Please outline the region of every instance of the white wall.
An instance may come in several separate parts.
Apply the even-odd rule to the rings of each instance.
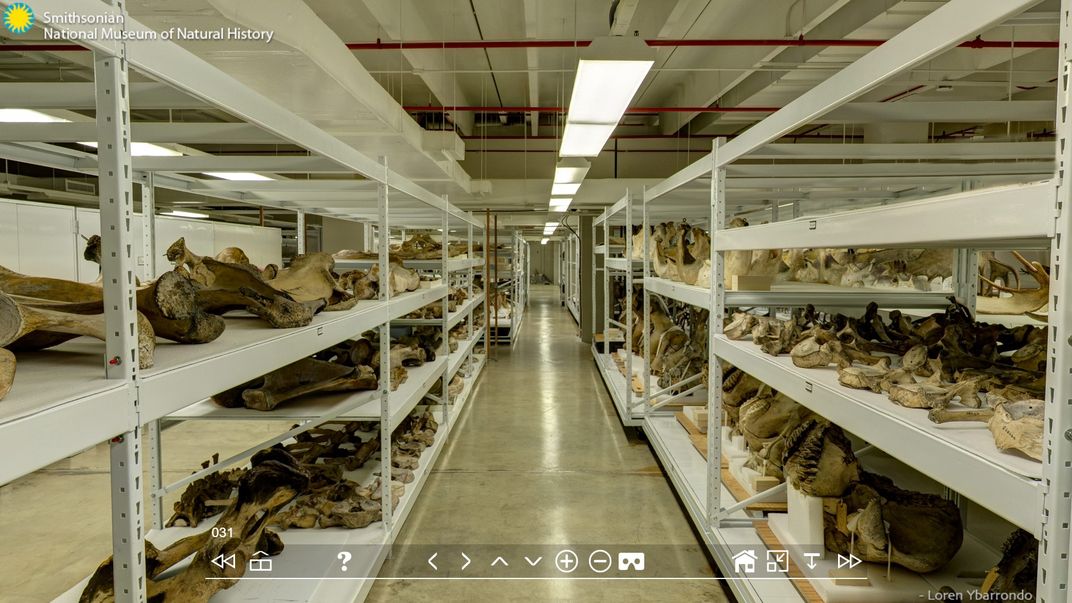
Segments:
[[[82,258],[86,238],[100,233],[99,211],[94,210],[0,198],[0,265],[25,274],[90,282],[98,278],[99,266]],[[158,216],[156,220],[156,236],[154,251],[158,273],[169,268],[164,252],[178,237],[185,237],[187,245],[195,254],[212,255],[229,246],[241,247],[255,264],[261,266],[272,263],[282,266],[282,237],[279,228],[240,225]],[[144,281],[151,280],[148,268],[148,260],[142,250],[142,236],[143,222],[139,214],[132,223],[133,253],[138,277]]]

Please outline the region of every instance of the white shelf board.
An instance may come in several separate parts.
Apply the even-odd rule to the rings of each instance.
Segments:
[[[0,484],[6,483],[134,428],[133,391],[126,383],[104,379],[104,343],[92,338],[80,337],[44,351],[16,353],[17,365],[12,389],[0,403],[0,458],[6,459],[0,465]]]
[[[355,309],[343,312],[320,312],[309,326],[291,329],[273,329],[257,318],[228,318],[226,331],[215,341],[198,345],[185,345],[166,342],[157,343],[154,368],[141,371],[140,395],[143,421],[151,421],[173,413],[196,400],[201,400],[317,352],[382,324],[392,317],[404,315],[445,295],[448,287],[441,286],[400,295],[387,302],[361,300]]]
[[[802,306],[810,304],[822,307],[834,306],[863,308],[872,301],[884,306],[938,308],[948,306],[948,292],[922,292],[909,289],[845,288],[813,283],[778,283],[769,291],[726,291],[725,302],[727,307],[774,306]],[[651,292],[695,306],[710,310],[710,290],[699,287],[655,277],[649,277],[644,280],[645,288]]]
[[[448,313],[447,328],[451,329],[459,323],[467,318],[469,310],[478,306],[485,300],[482,294],[473,298],[465,300],[462,305],[457,307],[455,311]],[[438,319],[403,319],[392,320],[392,326],[438,326],[442,324],[442,321]]]
[[[448,356],[448,366],[447,373],[448,383],[454,377],[468,356],[469,353],[483,337],[485,329],[481,328],[471,337],[460,342],[456,351],[452,353]]]
[[[773,245],[782,248],[837,247],[987,247],[987,242],[1003,241],[1016,246],[1032,246],[1029,242],[1051,239],[1054,234],[1056,188],[1053,180],[983,189],[880,207],[813,217],[806,217],[766,224],[720,231],[711,243],[719,251],[765,249]]]
[[[750,527],[709,529],[706,518],[706,496],[707,462],[694,447],[686,431],[674,416],[650,416],[644,420],[644,431],[697,529],[701,533],[724,576],[734,578],[726,582],[740,600],[760,602],[796,602],[803,601],[789,580],[748,580],[748,576],[734,574],[730,547],[737,549],[744,547],[760,549],[765,548],[756,530]],[[722,487],[721,498],[724,506],[735,500],[726,488]],[[742,510],[731,517],[740,519],[749,517]]]
[[[719,334],[715,339],[715,351],[718,356],[920,472],[990,509],[994,513],[1035,534],[1040,526],[1040,483],[1042,464],[1022,456],[997,450],[990,432],[983,423],[956,423],[937,425],[930,421],[925,410],[901,407],[882,394],[848,388],[839,384],[835,369],[802,369],[794,366],[789,356],[769,356],[750,341],[733,341]]]
[[[606,258],[605,263],[606,267],[615,270],[623,272],[643,270],[643,260],[636,259],[630,260],[623,258]]]
[[[367,268],[379,264],[379,259],[335,259],[335,266],[336,272]],[[466,270],[484,265],[484,260],[481,256],[476,258],[452,258],[447,261],[447,272],[453,272]],[[402,265],[408,269],[417,270],[441,270],[443,266],[443,261],[438,259],[430,260],[410,260],[402,259]]]
[[[341,407],[351,407],[351,409],[338,415],[335,420],[379,421],[381,416],[380,399],[378,390],[353,392],[342,392],[317,396],[310,396],[289,401],[270,411],[260,411],[243,407],[233,408],[222,407],[209,400],[204,400],[173,413],[170,418],[186,420],[308,420],[317,418],[336,411]],[[419,402],[437,379],[441,378],[447,359],[444,354],[438,354],[436,360],[418,367],[408,368],[407,379],[394,391],[390,392],[389,401],[392,429],[400,423]]]

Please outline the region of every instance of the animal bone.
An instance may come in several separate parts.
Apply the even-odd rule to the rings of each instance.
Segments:
[[[229,311],[242,309],[247,310],[262,318],[275,328],[288,328],[304,326],[310,323],[313,316],[328,300],[313,300],[306,303],[297,302],[288,294],[268,284],[254,267],[242,264],[221,262],[211,258],[203,258],[192,253],[185,246],[185,241],[181,238],[168,249],[167,256],[179,269],[190,268],[190,278],[206,287],[198,291],[198,303],[204,311],[215,314],[223,314]],[[283,280],[283,284],[294,286],[293,280]],[[316,267],[306,270],[315,273]]]
[[[184,490],[179,500],[173,504],[174,513],[167,523],[166,527],[180,526],[197,527],[203,519],[213,516],[223,511],[223,507],[211,505],[210,503],[230,498],[232,492],[239,478],[246,472],[243,468],[234,470],[215,472],[193,482]],[[218,464],[218,454],[212,456],[211,464]],[[203,469],[211,466],[208,460],[201,465]]]
[[[287,293],[294,301],[303,302],[323,301],[326,305],[325,310],[330,311],[351,309],[358,301],[348,292],[340,287],[333,274],[335,260],[327,253],[310,253],[295,256],[288,267],[280,271],[277,276],[266,284],[274,289]]]
[[[231,528],[234,538],[212,538],[210,530],[184,538],[161,551],[146,540],[145,561],[147,584],[147,599],[159,603],[206,603],[216,592],[231,587],[245,571],[248,561],[257,549],[276,555],[282,551],[282,540],[265,529],[275,514],[308,487],[309,479],[297,466],[297,462],[283,451],[277,451],[269,459],[255,460],[253,467],[239,480],[237,496],[215,525],[219,528]],[[102,603],[115,600],[113,582],[113,561],[110,557],[92,575],[80,598],[80,603]],[[237,558],[234,567],[218,567],[210,561],[221,554],[227,556],[234,554]],[[186,568],[165,578],[163,573],[193,554],[193,559]]]
[[[980,296],[977,300],[977,314],[1020,314],[1036,312],[1045,307],[1049,300],[1049,277],[1045,269],[1040,263],[1029,261],[1020,254],[1014,251],[1013,255],[1024,267],[1027,272],[1039,283],[1039,287],[1034,289],[1011,288],[999,285],[984,277],[979,277],[994,290],[1011,293],[1012,297],[1006,298]]]
[[[377,388],[377,380],[371,367],[361,366],[356,368],[312,358],[305,358],[268,373],[259,378],[213,396],[213,401],[225,407],[244,406],[253,410],[269,411],[288,400],[315,392],[370,390]]]
[[[985,595],[996,595],[1000,593],[1027,593],[1034,595],[1037,591],[1037,569],[1039,542],[1029,533],[1021,529],[1015,529],[1002,546],[1002,556],[997,565],[988,572],[979,591]],[[988,598],[997,599],[997,596]]]
[[[0,348],[0,401],[9,393],[13,383],[17,364],[15,354],[4,348]]]
[[[105,316],[101,314],[83,315],[38,308],[19,303],[6,294],[0,292],[0,345],[16,351],[43,349],[81,335],[93,337],[105,342],[106,336]],[[155,338],[152,327],[140,312],[138,318],[138,360],[140,368],[149,368],[153,366],[153,355],[155,348]],[[57,337],[51,337],[50,333],[63,334]],[[44,338],[34,338],[44,332]]]
[[[982,404],[979,394],[980,388],[980,379],[967,379],[958,383],[946,385],[937,385],[933,383],[920,383],[894,384],[889,387],[889,398],[902,406],[910,408],[939,409],[947,407],[954,399],[958,399],[962,405],[977,408]]]
[[[852,554],[865,561],[882,563],[891,562],[916,572],[925,573],[937,570],[946,565],[959,550],[963,541],[963,528],[959,510],[953,502],[935,495],[913,492],[898,488],[886,477],[864,473],[859,483],[854,484],[841,499],[824,504],[825,543],[827,549],[840,554]]]
[[[195,286],[188,279],[170,271],[148,285],[137,289],[136,294],[138,309],[152,325],[155,336],[181,343],[206,343],[214,340],[223,332],[225,325],[222,319],[205,313],[198,307]],[[0,291],[13,295],[35,298],[31,306],[78,314],[103,314],[103,292],[99,287],[58,279],[25,276],[0,267]]]
[[[728,324],[724,326],[723,333],[727,338],[734,340],[740,340],[751,333],[758,321],[756,316],[745,312],[735,312]]]
[[[809,496],[830,497],[841,496],[851,484],[859,479],[860,470],[850,442],[840,428],[823,419],[813,417],[803,421],[799,426],[785,435],[785,454],[783,468],[786,478],[796,489]]]
[[[928,414],[929,419],[938,424],[955,421],[975,421],[986,422],[999,450],[1016,450],[1036,460],[1042,461],[1043,449],[1043,438],[1045,402],[1041,400],[1022,400],[1014,402],[999,400],[990,409],[978,409],[958,412],[940,408],[933,409]]]

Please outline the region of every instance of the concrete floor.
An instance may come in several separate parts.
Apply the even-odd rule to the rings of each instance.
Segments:
[[[437,464],[399,537],[398,544],[443,545],[676,545],[672,553],[687,575],[714,575],[686,516],[646,442],[627,437],[591,356],[590,348],[578,340],[576,323],[559,304],[556,287],[534,287],[520,338],[512,350],[501,345],[490,362],[462,419]],[[727,597],[718,581],[426,581],[378,580],[368,601],[727,601]],[[391,576],[393,563],[406,564],[404,549],[381,570],[381,576]]]
[[[674,545],[675,562],[693,575],[714,575],[686,518],[646,443],[626,436],[591,358],[589,347],[578,342],[576,325],[557,301],[556,289],[535,286],[519,343],[511,350],[501,347],[489,364],[463,417],[427,482],[399,538],[399,544],[482,544],[505,545],[613,544]],[[102,445],[0,487],[0,602],[13,603],[50,601],[93,571],[110,553],[108,445]],[[369,596],[369,601],[727,601],[719,581],[519,581],[491,582],[379,580]],[[185,422],[164,431],[165,480],[171,482],[190,472],[215,451],[223,458],[288,428],[287,422]],[[380,575],[389,576],[398,557],[385,565]]]

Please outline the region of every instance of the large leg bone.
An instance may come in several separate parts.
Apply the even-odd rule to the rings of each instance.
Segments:
[[[59,343],[50,337],[46,346],[40,346],[34,342],[33,335],[39,331],[52,332],[75,336],[85,335],[106,341],[105,319],[104,314],[82,315],[35,308],[18,303],[8,295],[0,293],[0,347],[8,347],[15,350],[33,350]],[[152,327],[141,313],[138,313],[138,359],[140,368],[150,368],[153,364],[153,353],[155,349],[155,338]]]
[[[251,382],[232,388],[213,397],[214,401],[223,406],[230,407],[243,405],[248,408],[265,411],[272,410],[285,401],[315,392],[364,390],[375,389],[377,381],[371,368],[363,366],[356,368],[312,358],[305,358],[269,373]]]

